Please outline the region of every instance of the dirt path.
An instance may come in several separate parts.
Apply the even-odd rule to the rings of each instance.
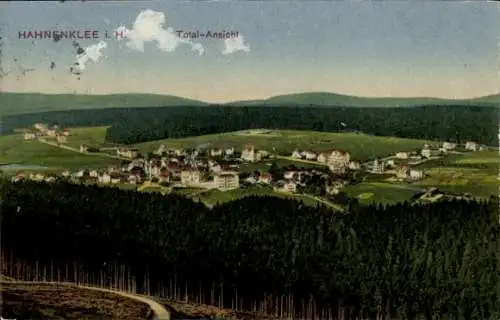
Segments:
[[[170,314],[164,306],[157,302],[144,296],[139,295],[130,293],[103,288],[82,285],[78,285],[74,283],[68,282],[46,282],[24,281],[20,281],[2,277],[0,279],[0,283],[17,283],[25,285],[55,285],[62,286],[75,287],[95,291],[115,294],[120,296],[144,303],[148,305],[151,309],[156,317],[157,320],[170,320]]]
[[[46,139],[38,139],[37,141],[41,143],[42,143],[55,147],[68,150],[76,153],[83,154],[90,156],[96,156],[112,158],[122,160],[130,160],[130,159],[101,152],[82,153],[79,149],[63,144],[61,144],[54,142],[47,141]]]

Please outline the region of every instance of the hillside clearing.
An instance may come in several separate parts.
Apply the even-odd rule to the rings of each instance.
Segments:
[[[359,184],[353,185],[342,189],[341,191],[345,192],[350,196],[359,200],[361,204],[369,204],[372,202],[376,202],[384,204],[393,204],[398,202],[402,202],[406,200],[410,200],[413,195],[420,190],[420,188],[406,185],[401,185],[379,182],[364,182]]]
[[[105,167],[111,165],[117,165],[121,162],[116,159],[90,155],[85,155],[45,144],[38,141],[25,141],[20,133],[6,136],[0,136],[0,163],[11,163],[42,166],[54,169],[69,169],[96,168]]]
[[[389,155],[399,151],[412,151],[420,149],[425,143],[432,144],[432,142],[424,140],[409,139],[390,137],[381,137],[364,134],[350,133],[336,133],[290,130],[275,130],[273,135],[266,134],[264,135],[242,135],[241,131],[226,133],[176,139],[167,139],[142,143],[136,146],[143,152],[150,152],[157,148],[162,144],[175,148],[195,147],[208,144],[210,148],[225,148],[234,147],[240,149],[247,144],[252,144],[258,149],[263,149],[269,151],[275,150],[281,154],[290,154],[295,150],[306,150],[317,152],[332,149],[339,149],[344,150],[350,153],[353,160],[364,161]]]
[[[145,319],[149,308],[146,304],[129,298],[125,298],[115,294],[103,292],[98,292],[77,287],[61,286],[44,284],[30,285],[15,283],[10,283],[4,282],[0,288],[2,296],[2,314],[8,317],[18,318],[23,315],[26,318],[33,318],[61,320],[65,319],[74,320],[91,318],[108,319]]]
[[[166,139],[140,143],[136,145],[142,153],[152,152],[162,144],[166,145],[171,148],[194,148],[202,145],[209,148],[231,148],[241,149],[247,144],[253,144],[256,148],[271,151],[275,150],[282,154],[290,154],[296,149],[317,152],[332,149],[340,149],[349,152],[353,160],[362,161],[370,160],[376,157],[383,157],[399,151],[412,151],[421,149],[424,144],[437,144],[439,143],[424,140],[400,138],[394,137],[383,137],[354,133],[336,133],[294,130],[259,130],[254,134],[248,134],[249,130],[175,139]],[[121,145],[105,142],[106,127],[88,127],[84,128],[70,128],[71,134],[68,138],[68,145],[77,147],[81,144],[88,144],[95,147],[102,147],[110,149]]]

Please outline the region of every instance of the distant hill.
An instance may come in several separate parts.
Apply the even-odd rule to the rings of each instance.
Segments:
[[[500,94],[471,99],[463,99],[459,100],[421,97],[409,98],[377,98],[372,98],[344,95],[326,92],[312,92],[308,93],[299,93],[274,96],[264,100],[259,100],[239,101],[227,103],[227,105],[240,106],[255,106],[259,105],[278,106],[286,105],[287,106],[305,106],[309,105],[320,106],[334,106],[357,107],[407,107],[429,105],[490,105],[499,104],[500,98]]]
[[[152,107],[181,106],[185,105],[194,106],[202,106],[207,104],[203,102],[170,95],[140,94],[122,94],[100,95],[49,94],[33,93],[16,93],[2,92],[0,95],[0,116],[40,112],[53,111],[95,109],[133,107]]]
[[[53,111],[78,110],[117,108],[167,107],[172,106],[208,106],[212,104],[206,102],[169,95],[143,94],[80,95],[64,94],[17,93],[1,92],[0,97],[0,116],[4,116]],[[405,107],[429,105],[466,105],[487,106],[498,105],[500,100],[500,94],[471,99],[457,100],[430,98],[373,98],[361,97],[322,92],[309,92],[274,96],[263,100],[236,101],[222,104],[226,106],[308,106],[373,107]]]

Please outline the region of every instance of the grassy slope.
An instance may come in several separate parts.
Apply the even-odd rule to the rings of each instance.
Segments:
[[[417,183],[417,185],[427,186],[434,185],[438,186],[440,189],[452,192],[469,192],[476,196],[483,197],[487,197],[493,194],[498,194],[500,186],[500,181],[498,178],[498,169],[500,165],[500,159],[498,151],[485,151],[481,152],[466,153],[462,155],[452,155],[445,159],[424,164],[420,167],[427,173],[427,177],[422,181]]]
[[[107,127],[83,127],[81,128],[71,128],[70,133],[71,135],[67,137],[67,142],[66,144],[72,147],[78,148],[81,144],[85,144],[89,146],[96,147],[112,147],[117,145],[115,144],[106,142],[105,138]]]
[[[56,169],[78,169],[84,167],[101,167],[113,164],[118,164],[120,160],[96,156],[79,154],[71,151],[62,149],[44,144],[37,141],[25,141],[20,133],[6,136],[0,136],[0,163],[15,163],[44,166]]]
[[[170,147],[195,147],[202,144],[210,143],[210,147],[232,147],[241,148],[246,144],[254,144],[257,148],[272,151],[273,146],[280,153],[291,153],[295,148],[313,151],[319,151],[336,148],[344,150],[350,153],[353,160],[362,161],[391,154],[398,151],[410,151],[419,149],[429,141],[388,137],[380,137],[363,134],[349,133],[333,133],[308,131],[280,130],[278,135],[248,135],[242,134],[244,131],[178,139],[167,139],[143,143],[137,146],[143,151],[151,151],[163,144],[165,144]]]
[[[379,181],[364,182],[360,184],[347,187],[343,190],[353,197],[357,197],[363,203],[367,204],[375,200],[382,203],[393,203],[410,199],[414,192],[429,187],[437,187],[441,190],[449,192],[470,193],[474,196],[480,198],[488,197],[492,194],[498,194],[500,186],[500,182],[498,179],[498,170],[500,163],[500,159],[498,151],[486,151],[469,153],[450,155],[445,158],[426,162],[426,163],[414,167],[424,171],[426,176],[423,180],[409,184],[393,184],[384,182],[382,177]]]
[[[0,95],[0,116],[17,114],[50,111],[92,109],[134,107],[176,106],[189,105],[193,106],[206,105],[203,102],[169,95],[141,94],[124,94],[102,95],[84,95],[62,94],[19,93],[12,93],[2,92]]]
[[[298,194],[292,194],[277,192],[273,191],[271,187],[256,185],[244,189],[240,189],[229,191],[224,192],[216,190],[212,190],[200,193],[200,194],[193,197],[196,199],[200,199],[201,201],[209,206],[211,206],[228,202],[238,199],[250,196],[270,196],[284,198],[288,198],[304,202],[305,205],[315,206],[319,203],[315,200]]]
[[[363,182],[363,183],[347,187],[341,190],[349,195],[349,196],[358,198],[361,204],[368,204],[375,201],[379,203],[386,204],[394,203],[409,200],[418,189],[418,187],[406,186],[380,182]]]
[[[328,133],[301,131],[280,131],[276,134],[264,135],[246,135],[245,131],[179,139],[169,139],[138,144],[142,152],[148,152],[153,150],[163,143],[171,147],[184,147],[195,146],[205,143],[211,143],[210,147],[235,147],[240,148],[247,143],[254,143],[257,147],[271,150],[274,145],[278,151],[290,152],[296,148],[306,148],[313,151],[336,147],[350,152],[354,159],[361,160],[371,159],[375,156],[381,156],[398,151],[420,149],[425,141],[387,137],[376,137],[367,135]],[[382,182],[372,181],[349,187],[344,190],[353,196],[361,196],[362,202],[368,203],[374,200],[389,203],[409,199],[416,190],[432,186],[437,186],[445,191],[470,192],[477,196],[487,196],[498,191],[499,184],[496,178],[500,162],[497,151],[487,151],[457,155],[451,155],[444,159],[429,162],[417,167],[424,170],[428,176],[423,181],[408,185],[399,186]],[[0,137],[0,163],[21,161],[22,163],[72,168],[84,166],[102,166],[116,162],[112,159],[81,155],[65,150],[61,150],[32,141],[23,141],[20,135]],[[75,146],[86,143],[96,146],[107,145],[104,141],[105,127],[71,129],[73,135],[68,138],[68,144]],[[227,201],[244,196],[266,193],[261,190],[251,189],[226,193],[212,192],[201,194],[201,200],[210,204]],[[268,167],[269,161],[241,166],[243,171],[250,172]],[[291,164],[286,160],[278,160],[279,164]],[[309,165],[301,163],[294,163],[300,167]],[[473,167],[481,164],[484,167]]]

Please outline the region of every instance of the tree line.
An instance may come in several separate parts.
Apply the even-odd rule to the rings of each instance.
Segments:
[[[460,142],[471,140],[484,144],[498,146],[497,130],[498,108],[482,106],[430,106],[392,108],[328,107],[303,106],[299,107],[271,106],[251,107],[217,106],[200,107],[190,106],[168,107],[99,109],[47,112],[2,117],[2,133],[10,132],[15,128],[28,127],[37,122],[56,124],[66,127],[111,125],[105,138],[109,141],[119,143],[136,143],[167,138],[176,138],[256,128],[287,129],[339,132],[362,132],[375,135],[434,140],[448,140]]]
[[[292,308],[296,315],[304,314],[302,301],[313,301],[318,309],[331,310],[332,319],[387,319],[394,317],[410,320],[422,315],[427,319],[498,319],[500,315],[500,258],[498,208],[498,198],[492,197],[487,201],[454,201],[423,205],[400,204],[388,206],[374,204],[366,207],[350,206],[346,215],[337,214],[323,206],[309,207],[298,201],[265,196],[244,198],[209,208],[182,196],[147,193],[64,183],[10,182],[2,183],[2,251],[13,256],[45,265],[75,261],[84,265],[88,272],[99,274],[105,264],[126,264],[139,286],[147,276],[149,284],[138,289],[159,295],[173,277],[190,292],[199,292],[209,304],[215,286],[221,294],[221,305],[229,306],[235,294],[241,308],[251,310],[256,301],[285,295],[293,298]]]
[[[168,108],[155,109],[127,121],[116,122],[107,131],[106,140],[118,143],[136,143],[167,138],[176,138],[258,128],[306,130],[333,132],[361,132],[374,135],[433,140],[464,142],[470,140],[489,145],[498,145],[497,129],[498,107],[444,106],[430,106],[403,108],[359,108],[337,107],[220,107],[195,107],[182,109]]]

